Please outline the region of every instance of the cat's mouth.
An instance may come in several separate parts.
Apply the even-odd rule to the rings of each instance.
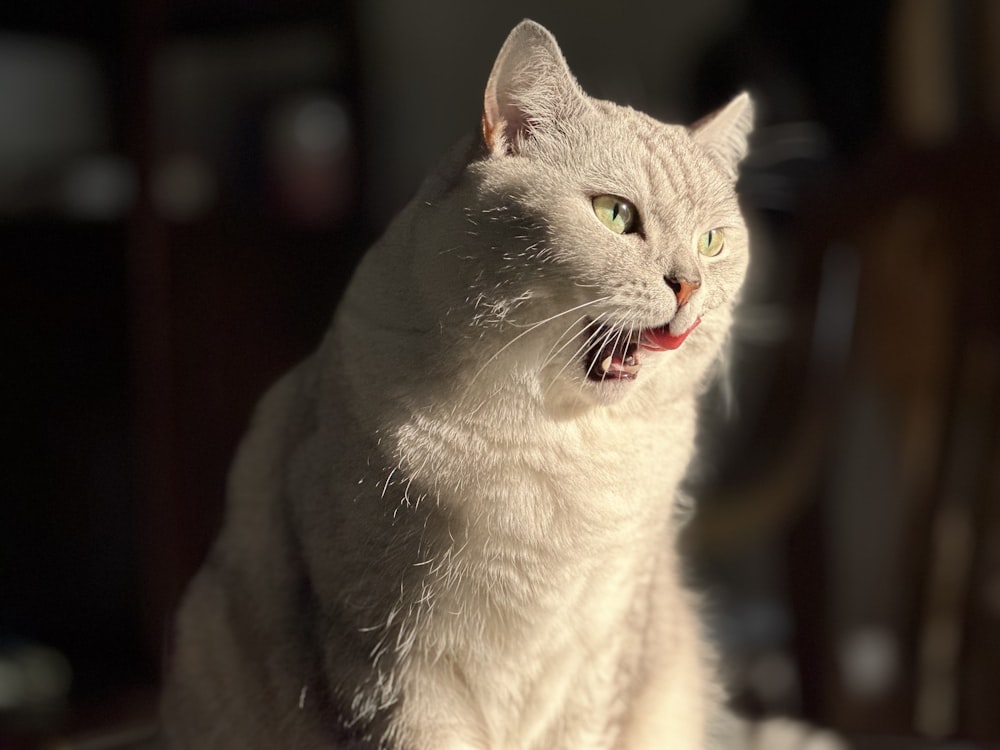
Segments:
[[[593,323],[587,327],[584,334],[588,342],[592,342],[583,355],[583,362],[588,379],[600,382],[608,380],[634,380],[641,367],[641,360],[644,353],[650,351],[676,350],[701,321],[698,317],[689,328],[680,334],[672,334],[668,325],[644,329],[631,333],[619,328]]]

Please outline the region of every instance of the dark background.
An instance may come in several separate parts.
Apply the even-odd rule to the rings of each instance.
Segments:
[[[691,481],[700,509],[686,539],[738,703],[748,712],[797,714],[857,737],[1000,742],[1000,346],[996,237],[1000,237],[1000,7],[991,0],[717,0],[600,4],[275,0],[3,0],[0,11],[0,749],[35,747],[149,724],[171,610],[218,527],[227,463],[259,393],[317,342],[357,259],[448,145],[477,125],[483,85],[505,34],[526,15],[552,29],[585,90],[673,121],[693,121],[747,87],[759,102],[759,125],[741,185],[755,224],[754,269],[735,335],[729,380],[707,400],[703,457]]]

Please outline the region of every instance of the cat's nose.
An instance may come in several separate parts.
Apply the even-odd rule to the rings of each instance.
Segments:
[[[684,305],[695,291],[699,288],[701,284],[700,280],[695,280],[681,279],[664,276],[664,280],[668,286],[674,293],[679,307]]]

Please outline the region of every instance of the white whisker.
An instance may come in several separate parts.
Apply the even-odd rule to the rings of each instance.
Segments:
[[[543,326],[563,316],[593,305],[606,301],[610,297],[606,296],[592,300],[562,311],[542,320],[528,325],[523,331],[499,348],[477,371],[469,382],[469,386],[475,383],[488,366],[492,363],[506,350],[522,338]]]
[[[598,339],[602,336],[606,336],[608,332],[600,323],[601,319],[607,317],[607,313],[602,313],[593,319],[594,329],[589,335],[577,348],[553,377],[545,391],[546,395],[570,365],[577,361],[587,350],[593,347]],[[590,363],[585,375],[589,375],[592,367],[594,363]],[[555,352],[552,357],[546,360],[546,365],[559,352]],[[561,352],[565,345],[558,350]]]
[[[568,346],[573,343],[574,338],[568,334],[574,334],[574,328],[585,321],[588,316],[580,316],[568,326],[560,336],[556,340],[550,348],[549,352],[543,360],[539,369],[543,370],[547,366]],[[601,317],[600,315],[591,320],[595,321]],[[559,344],[566,337],[565,343]]]

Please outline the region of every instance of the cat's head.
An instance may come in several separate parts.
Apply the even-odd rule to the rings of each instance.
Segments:
[[[472,322],[479,366],[496,372],[517,371],[527,383],[535,376],[540,393],[560,392],[598,403],[616,401],[652,383],[670,390],[692,387],[717,357],[728,333],[732,308],[747,270],[748,238],[735,191],[738,164],[746,153],[753,107],[746,93],[692,127],[667,125],[632,109],[586,96],[575,81],[551,33],[529,20],[513,29],[497,58],[486,88],[479,149],[453,191],[452,209],[463,214],[463,238],[451,248],[461,289],[467,289],[466,306],[450,307],[450,317]]]

